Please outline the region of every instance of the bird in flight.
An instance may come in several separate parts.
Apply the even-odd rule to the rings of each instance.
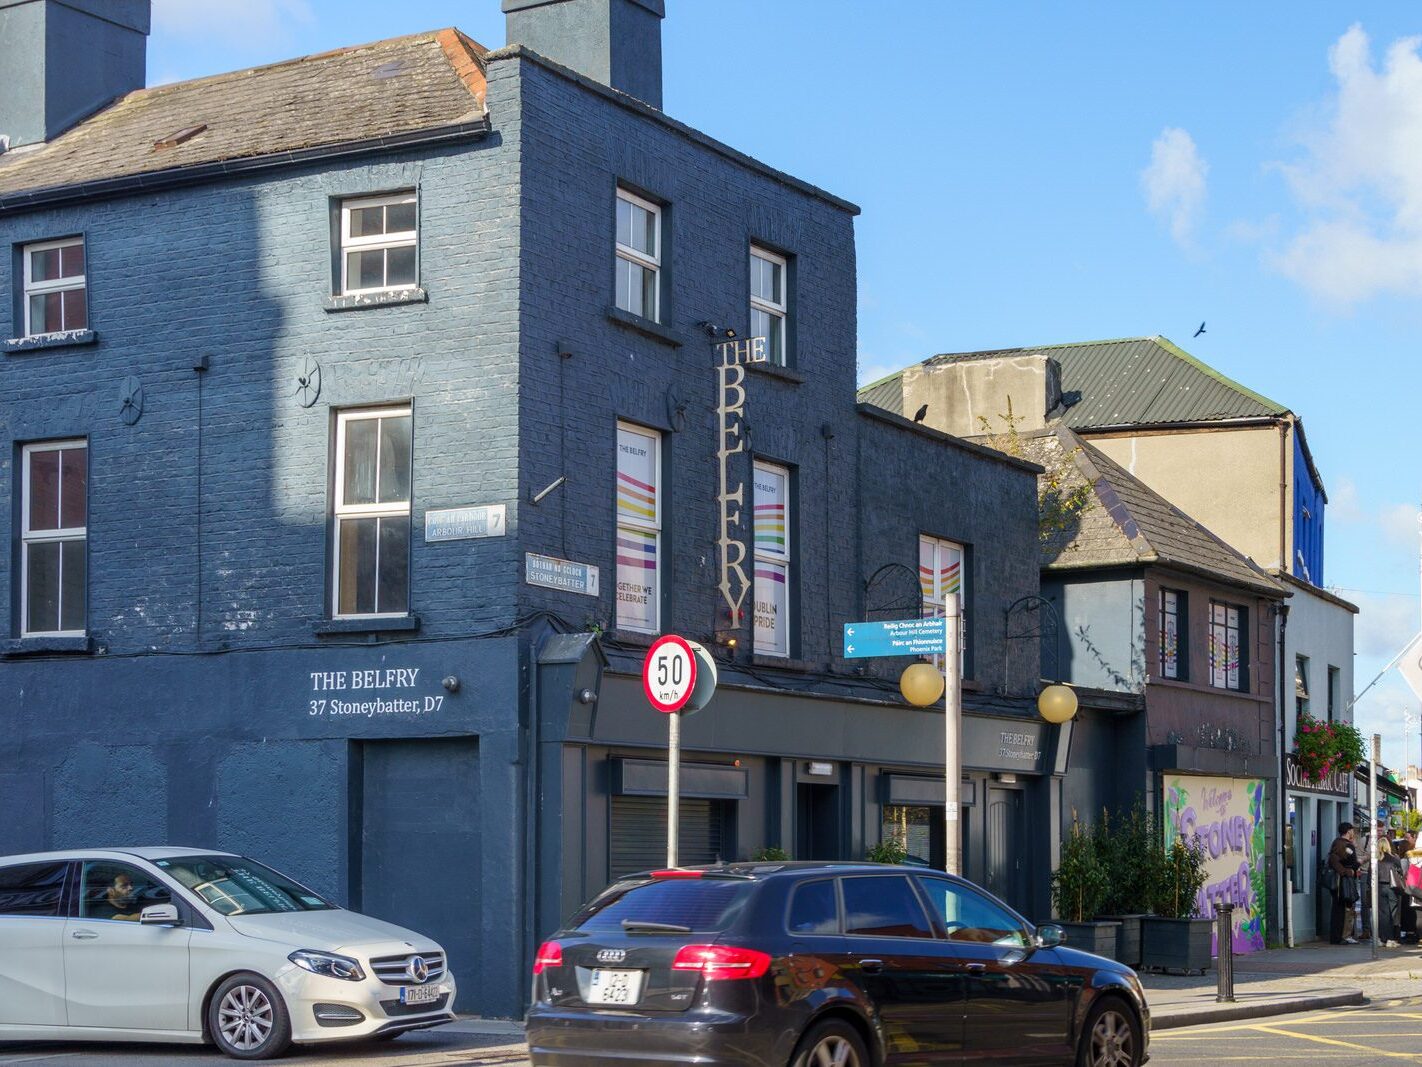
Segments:
[[[917,411],[913,418],[913,422],[920,423],[925,419],[928,411],[928,404],[924,403]]]
[[[1193,337],[1197,337],[1206,332],[1206,325],[1204,321],[1202,321],[1198,329],[1194,333]]]

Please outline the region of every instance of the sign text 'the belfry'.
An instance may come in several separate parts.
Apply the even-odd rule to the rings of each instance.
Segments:
[[[720,589],[730,614],[730,626],[739,627],[741,607],[751,586],[744,567],[747,552],[746,543],[738,534],[745,506],[745,482],[739,478],[733,480],[730,467],[732,457],[746,451],[743,414],[746,397],[744,364],[766,362],[766,338],[755,337],[742,340],[729,341],[716,345],[719,362],[717,367],[718,393],[717,453],[719,468],[719,513],[718,545],[720,564]]]

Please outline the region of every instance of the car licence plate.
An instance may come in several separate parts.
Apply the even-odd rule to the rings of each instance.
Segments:
[[[599,969],[593,970],[587,999],[587,1003],[595,1005],[634,1005],[639,1000],[644,974],[641,970]]]
[[[442,995],[442,989],[437,985],[428,985],[426,986],[409,986],[401,987],[400,994],[400,1002],[407,1005],[416,1005],[436,1002]]]

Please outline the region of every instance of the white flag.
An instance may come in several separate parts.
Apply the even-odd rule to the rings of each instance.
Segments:
[[[1399,671],[1407,684],[1418,698],[1422,701],[1422,633],[1418,633],[1408,644],[1395,662]]]

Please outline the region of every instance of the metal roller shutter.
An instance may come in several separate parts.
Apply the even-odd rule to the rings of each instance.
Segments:
[[[666,833],[667,801],[662,797],[613,796],[611,807],[611,840],[610,873],[614,880],[628,874],[664,866],[666,859]],[[679,862],[683,865],[711,864],[724,857],[725,802],[683,798],[680,805],[679,824]]]

